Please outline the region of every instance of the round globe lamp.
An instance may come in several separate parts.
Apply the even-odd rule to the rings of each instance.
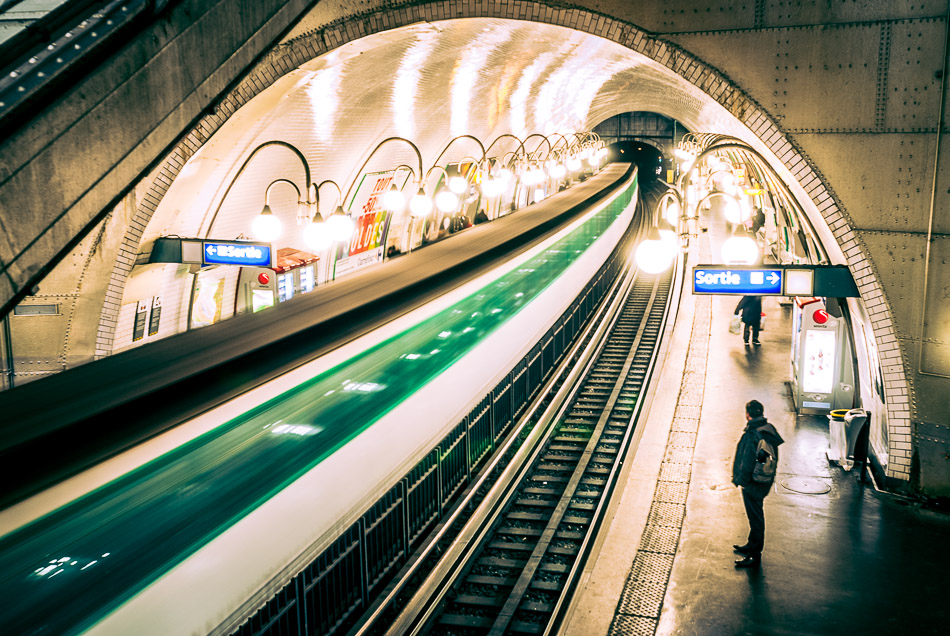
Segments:
[[[261,212],[252,222],[251,229],[252,233],[256,239],[265,242],[270,242],[279,237],[282,227],[280,220],[273,214],[269,206],[266,204]]]
[[[422,188],[419,188],[418,192],[410,200],[409,205],[410,213],[416,217],[423,217],[427,215],[431,212],[433,205],[432,200],[426,196]]]
[[[744,236],[734,236],[723,242],[721,249],[721,254],[723,262],[729,264],[741,264],[754,265],[759,259],[759,247],[752,238]]]
[[[458,196],[453,192],[444,188],[435,196],[435,204],[438,209],[443,212],[452,212],[456,210],[458,206],[459,200]]]

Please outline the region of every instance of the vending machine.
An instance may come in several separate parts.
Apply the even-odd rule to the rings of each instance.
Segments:
[[[853,356],[848,325],[841,315],[835,316],[829,313],[823,298],[796,297],[794,304],[791,359],[794,399],[798,413],[825,414],[834,409],[850,409],[855,405],[854,374]]]
[[[241,267],[239,276],[238,291],[235,298],[235,313],[254,313],[275,305],[277,301],[277,288],[276,275],[273,269],[265,267]]]

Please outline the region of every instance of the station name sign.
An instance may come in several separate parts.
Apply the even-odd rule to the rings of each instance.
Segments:
[[[740,269],[726,268],[719,266],[696,266],[693,271],[693,294],[700,294],[771,295],[783,295],[783,271],[779,269]]]
[[[693,272],[693,294],[752,295],[836,297],[858,297],[859,293],[849,269],[842,265],[775,265],[767,267],[755,267],[740,265],[714,265],[694,265]]]

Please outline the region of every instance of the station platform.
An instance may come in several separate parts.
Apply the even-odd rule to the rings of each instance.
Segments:
[[[873,482],[861,483],[859,470],[848,472],[827,461],[828,426],[826,417],[796,415],[790,391],[791,308],[770,297],[763,300],[767,320],[760,347],[744,346],[741,337],[727,331],[738,297],[692,295],[687,285],[664,357],[639,443],[632,446],[605,520],[605,527],[586,565],[561,632],[572,636],[662,634],[838,635],[852,633],[879,634],[946,634],[950,618],[946,597],[950,549],[950,516],[928,510],[915,501],[876,490]],[[748,528],[739,489],[730,484],[734,449],[745,425],[744,404],[753,398],[763,403],[766,416],[784,438],[776,482],[765,501],[766,541],[760,569],[735,569],[732,545],[746,543]]]

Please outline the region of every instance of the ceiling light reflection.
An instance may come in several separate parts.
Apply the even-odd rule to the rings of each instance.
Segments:
[[[393,84],[392,109],[394,126],[398,135],[404,137],[411,138],[415,136],[414,121],[416,114],[415,107],[417,92],[422,76],[422,70],[435,47],[438,33],[430,31],[426,31],[418,34],[415,42],[409,46],[402,58],[398,67]]]
[[[512,134],[519,137],[523,137],[529,133],[527,121],[527,106],[530,96],[532,87],[536,81],[556,59],[556,55],[550,51],[535,58],[533,63],[524,70],[518,82],[517,88],[512,93],[510,103],[510,125]]]
[[[483,68],[485,67],[491,53],[510,38],[511,33],[508,29],[486,28],[473,40],[477,43],[464,50],[454,67],[450,83],[451,98],[450,131],[453,136],[469,133],[471,128],[469,121],[469,107]]]
[[[313,131],[320,140],[324,142],[330,141],[336,131],[335,117],[340,100],[339,94],[343,76],[342,65],[338,63],[327,67],[314,73],[305,90],[311,106],[311,115],[313,122]]]

